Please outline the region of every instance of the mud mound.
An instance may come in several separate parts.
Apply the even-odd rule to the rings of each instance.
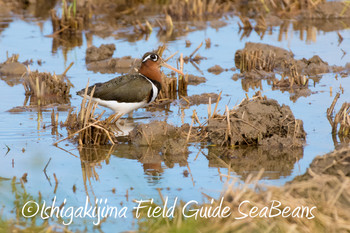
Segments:
[[[118,58],[112,58],[104,60],[98,61],[94,61],[87,64],[87,69],[93,71],[93,72],[108,73],[126,73],[131,72],[133,67],[138,67],[141,60],[127,56],[126,57]]]
[[[318,56],[316,55],[309,59],[304,58],[300,60],[296,60],[293,53],[282,48],[261,43],[255,43],[249,42],[245,44],[245,48],[241,50],[237,50],[235,56],[235,61],[236,67],[240,69],[242,73],[243,72],[257,71],[278,72],[289,76],[294,67],[296,73],[300,75],[315,75],[325,73],[330,71],[331,67]]]
[[[22,75],[27,72],[25,65],[16,61],[15,62],[9,63],[4,63],[0,64],[0,73],[4,75]]]
[[[304,130],[302,121],[295,119],[293,114],[289,107],[285,105],[280,106],[276,100],[268,99],[260,97],[255,97],[254,99],[250,100],[245,99],[238,107],[236,110],[231,110],[229,113],[229,117],[227,120],[227,116],[219,115],[209,120],[206,130],[210,142],[217,145],[259,145],[269,147],[275,147],[279,148],[288,147],[302,147],[305,141],[306,134]]]
[[[262,79],[271,80],[273,89],[278,89],[282,91],[288,91],[291,95],[291,100],[295,101],[297,99],[302,96],[308,96],[312,92],[308,90],[309,80],[321,75],[337,69],[344,70],[344,68],[329,65],[316,55],[309,59],[304,59],[296,60],[293,53],[282,48],[260,43],[246,43],[245,48],[241,50],[237,50],[235,56],[235,66],[240,69],[241,74],[235,74],[233,78],[235,79],[242,78],[248,83],[255,83]],[[279,75],[282,78],[276,78],[275,74]]]
[[[198,84],[206,82],[206,78],[204,77],[197,76],[190,74],[188,76],[188,85],[198,85]]]
[[[136,59],[129,56],[127,56],[120,58],[112,58],[114,52],[116,48],[114,44],[103,44],[99,47],[91,46],[86,51],[86,59],[87,69],[94,72],[107,73],[127,73],[131,71],[133,67],[138,67],[140,59]]]
[[[86,63],[90,63],[90,62],[103,60],[108,59],[112,57],[114,52],[116,48],[114,44],[103,44],[98,48],[94,46],[89,47],[86,51],[86,55],[85,60],[86,58]]]
[[[8,83],[9,85],[13,84],[17,84],[21,81],[22,77],[27,71],[26,66],[18,61],[19,56],[18,54],[14,54],[10,57],[8,57],[6,61],[2,63],[0,63],[0,75],[3,76],[9,76],[8,79]]]
[[[148,124],[141,124],[137,126],[130,132],[129,137],[129,141],[136,146],[148,146],[153,149],[159,151],[163,155],[165,160],[170,165],[175,163],[186,164],[188,155],[188,149],[185,134],[189,130],[189,126],[190,125],[186,124],[179,128],[171,125],[165,122],[155,121]]]
[[[296,181],[302,180],[306,180],[311,179],[313,175],[328,175],[335,176],[339,178],[345,176],[350,178],[350,147],[344,147],[329,153],[315,158],[310,165],[309,172],[303,175],[296,178]]]
[[[216,75],[218,75],[222,73],[224,71],[225,71],[220,65],[217,65],[213,66],[209,68],[208,67],[208,72],[212,73]]]
[[[254,69],[261,70],[271,71],[276,67],[283,67],[283,61],[293,60],[294,55],[293,53],[282,48],[266,44],[261,43],[257,43],[247,42],[243,50],[237,50],[235,54],[235,63],[237,68],[249,71]],[[249,68],[247,63],[252,63]],[[272,64],[272,69],[267,67]]]

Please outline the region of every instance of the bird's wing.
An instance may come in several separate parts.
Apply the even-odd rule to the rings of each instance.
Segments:
[[[132,75],[126,75],[118,77],[104,83],[98,83],[89,87],[88,90],[88,94],[90,94],[94,86],[96,86],[95,91],[93,97],[98,98],[105,100],[114,100],[120,102],[140,102],[144,100],[148,101],[150,97],[152,90],[152,84],[147,80],[143,77],[138,74]],[[80,90],[82,91],[77,92],[78,95],[84,94],[85,89]]]

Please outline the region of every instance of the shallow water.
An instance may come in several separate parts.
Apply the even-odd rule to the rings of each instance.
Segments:
[[[35,196],[40,191],[43,199],[50,202],[55,195],[59,206],[66,197],[68,206],[84,206],[86,197],[108,200],[109,205],[129,207],[127,219],[109,219],[100,225],[102,230],[108,232],[112,229],[120,231],[138,228],[130,210],[136,205],[131,200],[149,199],[153,198],[160,204],[158,189],[172,201],[177,197],[183,201],[195,200],[202,202],[206,200],[202,193],[218,198],[228,179],[219,174],[229,174],[243,181],[248,173],[257,173],[261,168],[265,168],[265,173],[261,182],[271,185],[281,185],[304,173],[315,156],[328,152],[334,149],[329,122],[326,117],[326,112],[340,86],[344,87],[344,92],[338,101],[337,110],[342,103],[350,98],[349,90],[350,82],[348,77],[335,79],[335,74],[325,74],[315,86],[310,82],[310,89],[315,93],[308,97],[301,97],[295,102],[291,101],[289,92],[273,91],[266,81],[262,81],[262,93],[268,97],[290,106],[296,118],[303,120],[307,137],[302,158],[287,162],[287,167],[279,167],[279,161],[275,161],[274,170],[267,170],[264,162],[260,163],[252,159],[249,166],[232,170],[222,167],[218,167],[217,162],[207,159],[210,148],[198,143],[190,144],[187,162],[174,163],[162,161],[157,153],[146,148],[135,148],[125,145],[118,145],[112,148],[108,147],[95,151],[91,149],[80,153],[76,145],[68,141],[60,143],[58,148],[51,144],[66,136],[67,132],[63,127],[57,130],[63,136],[52,135],[50,127],[43,129],[43,125],[51,125],[51,111],[36,112],[37,110],[13,113],[7,111],[17,106],[22,106],[25,98],[22,83],[13,84],[2,76],[0,83],[0,95],[2,102],[0,106],[0,177],[10,178],[14,176],[21,177],[24,173],[28,173],[28,181],[25,185],[27,192]],[[331,65],[335,64],[343,67],[350,59],[350,30],[338,30],[345,40],[339,45],[337,31],[323,32],[311,27],[312,39],[301,38],[301,32],[293,30],[292,24],[279,41],[279,28],[275,27],[261,39],[254,30],[249,37],[242,38],[237,25],[237,17],[227,19],[221,19],[228,24],[218,30],[209,26],[205,29],[191,32],[167,43],[166,57],[178,50],[188,56],[206,37],[211,39],[211,49],[200,48],[199,54],[207,58],[197,65],[207,79],[206,83],[188,87],[188,95],[199,94],[206,92],[224,93],[218,108],[222,114],[226,104],[231,108],[237,104],[244,98],[246,93],[251,97],[258,89],[243,90],[241,80],[234,81],[231,78],[236,71],[228,71],[215,75],[206,71],[209,67],[218,64],[227,69],[233,68],[235,51],[243,48],[246,42],[261,42],[289,49],[295,54],[295,58],[310,58],[316,54]],[[106,81],[118,75],[94,73],[86,69],[85,56],[87,41],[85,35],[81,46],[72,48],[65,55],[62,48],[52,53],[52,38],[44,36],[51,34],[51,22],[47,20],[41,21],[34,18],[21,19],[13,15],[11,23],[0,33],[0,61],[6,60],[6,51],[20,54],[19,61],[34,59],[29,69],[61,74],[72,61],[74,66],[67,73],[74,86],[71,91],[71,106],[79,107],[82,99],[73,93],[84,87],[90,78],[90,83]],[[207,117],[207,105],[194,106],[184,111],[186,117],[182,118],[177,100],[170,107],[170,112],[161,111],[151,112],[141,108],[133,114],[136,123],[145,123],[155,120],[163,120],[178,126],[184,123],[190,123],[194,107],[202,121]],[[96,46],[108,43],[114,43],[117,49],[113,57],[127,56],[140,57],[146,52],[157,48],[161,44],[154,31],[148,39],[130,43],[126,39],[102,38],[92,35],[92,44]],[[0,181],[1,188],[0,203],[4,208],[5,217],[9,218],[13,217],[10,181]],[[84,229],[86,223],[89,230],[93,228],[92,219],[77,219],[72,222],[71,229]],[[187,73],[202,76],[189,62],[183,69]],[[61,111],[59,115],[59,121],[66,120],[67,112]],[[189,40],[193,43],[190,48],[185,48],[185,40]],[[56,194],[54,173],[58,181]],[[40,59],[44,62],[40,67],[36,62]],[[175,58],[168,63],[175,66]],[[183,175],[185,170],[189,171],[188,176]],[[344,57],[341,49],[348,52]],[[46,176],[43,170],[47,164]],[[334,89],[330,96],[330,87]],[[72,192],[75,185],[77,192]],[[107,114],[112,114],[108,109]]]

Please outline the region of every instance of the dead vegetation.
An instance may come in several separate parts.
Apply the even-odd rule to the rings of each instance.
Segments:
[[[288,13],[296,14],[298,11],[303,10],[311,10],[315,8],[318,4],[326,2],[325,0],[318,1],[316,0],[299,0],[283,1],[279,1],[268,0],[264,1],[260,1],[266,11],[268,12],[272,11]]]
[[[338,135],[342,137],[347,137],[349,136],[350,128],[350,103],[345,102],[342,106],[338,112],[335,116],[334,123],[335,123],[335,127],[339,124],[340,126],[338,131]]]
[[[89,21],[90,7],[85,7],[81,9],[77,9],[77,0],[73,0],[71,4],[68,4],[66,0],[62,0],[62,14],[60,19],[55,10],[51,10],[51,18],[53,29],[53,35],[69,36],[73,36],[80,32],[87,25]]]
[[[173,100],[177,98],[178,95],[182,95],[186,96],[187,94],[188,78],[188,74],[183,75],[179,74],[177,75],[179,76],[166,77],[168,76],[163,75],[162,86],[161,92],[159,94],[156,100],[156,104],[164,101],[168,102],[169,100]],[[183,54],[180,54],[179,63],[179,69],[182,73],[184,68],[184,63]],[[157,54],[162,57],[164,51],[166,47],[161,45],[158,49]],[[178,53],[177,52],[163,60],[166,62],[176,55]]]
[[[55,53],[61,47],[66,60],[68,52],[73,48],[77,46],[81,46],[83,42],[82,30],[88,27],[90,21],[91,13],[91,5],[90,1],[85,1],[84,5],[76,5],[81,1],[73,0],[69,5],[67,0],[62,0],[61,17],[54,8],[50,11],[53,33],[46,37],[53,37],[52,48],[52,52]]]
[[[350,141],[349,136],[350,138],[350,103],[346,102],[344,102],[339,110],[335,115],[333,119],[333,111],[336,104],[341,94],[337,93],[331,105],[327,110],[327,117],[332,127],[332,134],[334,143],[337,144],[336,136],[337,134],[341,142],[345,143]]]
[[[304,147],[306,135],[304,130],[302,121],[294,118],[293,114],[289,107],[284,105],[279,105],[277,101],[263,97],[259,92],[252,98],[244,98],[241,103],[230,110],[226,107],[225,113],[221,116],[218,112],[218,106],[221,95],[217,96],[216,94],[212,95],[214,103],[216,99],[215,109],[211,110],[212,98],[209,96],[208,111],[208,117],[204,122],[200,122],[197,112],[193,110],[192,120],[188,130],[185,130],[186,134],[186,142],[207,142],[214,146],[226,146],[230,147],[249,146],[259,146],[263,148],[276,149],[286,148],[290,150]],[[203,98],[199,98],[199,96],[194,96],[192,101],[191,98],[182,97],[181,104],[184,109],[193,104],[200,104]],[[151,144],[156,137],[151,133],[144,141],[149,142],[146,144]],[[150,126],[153,124],[146,124],[145,127]],[[151,127],[146,130],[151,132]],[[167,134],[169,130],[164,130]],[[131,141],[135,141],[134,137]]]
[[[181,1],[171,0],[164,8],[165,12],[169,15],[176,20],[204,19],[210,16],[219,16],[226,12],[230,10],[232,5],[228,2],[216,0],[203,0],[185,1]]]
[[[235,62],[236,66],[242,73],[247,71],[248,72],[252,71],[253,70],[263,70],[269,72],[273,71],[275,67],[275,61],[276,55],[271,49],[267,54],[262,51],[263,50],[258,49],[256,50],[240,50],[236,52],[235,57]]]
[[[148,35],[148,34],[152,33],[153,29],[152,25],[150,24],[148,20],[147,19],[143,25],[140,21],[141,20],[136,20],[133,22],[134,32],[134,33],[139,34],[144,34]]]
[[[26,99],[25,103],[30,98],[31,105],[35,105],[40,106],[46,105],[54,103],[63,104],[70,102],[70,89],[72,86],[71,82],[65,77],[65,74],[59,75],[42,72],[34,71],[29,71],[27,75],[26,75],[24,79],[23,84],[25,91]]]
[[[285,62],[285,70],[282,75],[280,80],[273,80],[273,87],[277,87],[283,89],[294,88],[307,87],[309,80],[305,75],[301,75],[298,71],[295,63],[289,63]]]
[[[95,115],[95,111],[98,103],[93,102],[90,97],[93,96],[94,88],[89,98],[87,95],[88,84],[81,104],[79,113],[75,112],[71,109],[68,114],[66,121],[61,125],[67,128],[68,133],[68,137],[65,138],[54,143],[55,145],[67,139],[72,139],[80,145],[105,145],[110,143],[114,145],[117,141],[114,129],[113,127],[120,116],[114,114],[103,120],[101,119],[105,111],[100,114]]]

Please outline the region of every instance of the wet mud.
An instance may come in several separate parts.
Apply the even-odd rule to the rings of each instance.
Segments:
[[[114,44],[102,44],[100,47],[92,46],[88,48],[87,47],[86,54],[86,58],[85,56],[86,63],[90,63],[90,62],[103,60],[108,59],[112,57],[116,48]]]
[[[166,159],[170,164],[176,163],[185,164],[187,163],[187,158],[189,153],[187,145],[186,135],[189,129],[188,123],[180,127],[176,127],[165,122],[161,121],[154,121],[148,124],[141,124],[136,126],[130,133],[128,139],[130,143],[137,147],[148,147],[152,150],[159,151]]]
[[[301,120],[295,118],[289,106],[279,104],[277,100],[259,96],[244,100],[237,106],[220,115],[216,111],[201,124],[194,108],[192,117],[185,115],[183,110],[198,105],[218,103],[221,94],[209,93],[187,96],[187,85],[202,85],[214,75],[226,75],[230,70],[219,65],[200,67],[206,58],[197,53],[203,42],[191,53],[176,61],[182,66],[186,64],[205,77],[190,74],[183,77],[172,75],[164,80],[165,86],[155,103],[146,109],[152,118],[159,119],[154,112],[160,113],[169,122],[175,119],[170,114],[177,116],[173,107],[186,117],[182,122],[193,122],[179,126],[152,119],[148,124],[139,123],[125,134],[120,127],[126,125],[126,119],[117,119],[112,115],[104,119],[104,112],[96,114],[97,106],[83,99],[79,113],[70,106],[70,100],[75,101],[70,94],[71,83],[67,77],[38,72],[28,72],[26,66],[29,62],[19,62],[16,55],[0,64],[1,79],[11,86],[23,83],[25,91],[25,106],[29,101],[29,107],[15,107],[9,112],[38,111],[38,123],[42,118],[41,112],[52,110],[51,125],[41,127],[39,123],[37,128],[43,130],[52,127],[52,136],[58,137],[55,146],[63,142],[73,144],[74,149],[79,153],[84,184],[87,190],[87,180],[99,180],[98,168],[109,169],[110,157],[116,157],[137,160],[151,179],[157,180],[164,172],[164,164],[170,169],[176,165],[188,167],[182,174],[185,178],[191,173],[189,166],[190,148],[195,148],[200,156],[205,155],[204,163],[211,167],[226,169],[244,179],[262,169],[267,170],[261,176],[267,179],[275,180],[292,176],[299,160],[303,157],[306,134]],[[49,1],[45,4],[41,1],[0,1],[0,12],[5,11],[7,18],[12,14],[41,16],[37,23],[44,32],[43,19],[51,18],[53,34],[44,36],[52,38],[52,52],[62,54],[66,63],[73,48],[86,42],[85,64],[87,69],[96,73],[133,73],[140,64],[140,59],[131,57],[113,57],[117,46],[113,44],[102,44],[99,48],[91,45],[97,41],[111,36],[120,43],[152,40],[156,39],[158,44],[172,42],[181,39],[191,32],[205,29],[209,26],[218,32],[228,24],[230,15],[241,16],[239,26],[241,38],[248,37],[253,30],[262,40],[264,35],[271,33],[279,27],[280,31],[279,38],[291,28],[301,33],[307,31],[306,38],[312,40],[313,26],[324,32],[345,29],[349,23],[349,9],[343,3],[318,1],[311,6],[309,0],[295,5],[292,1],[270,5],[274,1],[242,1],[238,2],[214,1],[180,1],[171,0],[166,3],[155,1],[84,1],[62,2],[63,16],[48,10],[54,8],[56,1]],[[272,89],[290,93],[292,101],[312,95],[311,87],[320,81],[325,73],[333,73],[343,78],[350,75],[350,62],[344,67],[330,65],[317,55],[298,60],[290,50],[266,44],[249,42],[235,54],[235,66],[242,73],[234,74],[233,80],[241,80],[243,90],[248,92],[250,87],[262,90],[262,80],[266,80]],[[337,190],[347,190],[349,175],[350,153],[348,149],[340,149],[313,160],[307,174],[297,178],[283,188],[283,192],[299,197],[309,196],[317,190],[315,197],[324,195],[322,185],[333,188],[325,192],[330,198],[339,194],[342,204],[347,207],[349,198]],[[220,44],[205,38],[205,56],[212,59],[207,52]],[[66,121],[59,124],[57,111],[69,111]],[[337,116],[349,120],[349,104]],[[195,46],[201,42],[186,40],[186,47]],[[10,25],[9,21],[0,25],[0,34]],[[59,133],[58,126],[67,130],[66,137]],[[45,5],[46,13],[41,14],[40,4]],[[348,137],[349,125],[342,128]],[[343,37],[338,33],[340,46]],[[79,10],[75,12],[75,2]]]
[[[282,48],[266,44],[249,42],[245,44],[245,48],[241,50],[237,50],[235,55],[235,59],[236,67],[240,69],[242,73],[246,72],[255,71],[261,71],[272,72],[289,75],[293,68],[298,74],[303,75],[313,76],[328,72],[333,68],[316,55],[309,59],[304,58],[300,60],[296,60],[293,53]],[[265,76],[261,75],[261,79]]]
[[[247,42],[243,50],[237,50],[235,56],[235,65],[242,73],[233,75],[233,79],[236,80],[242,78],[242,86],[259,86],[260,80],[268,80],[273,90],[289,91],[292,101],[296,101],[300,97],[306,97],[312,94],[311,90],[308,88],[310,84],[310,79],[315,84],[321,79],[323,74],[331,72],[339,72],[346,76],[346,67],[332,66],[325,62],[317,55],[315,55],[309,59],[304,58],[299,60],[295,59],[293,53],[282,48],[266,44]]]
[[[312,173],[308,173],[303,176],[302,176],[298,178],[304,179],[308,179],[312,178],[312,174],[314,173],[318,175],[330,175],[338,177],[346,176],[346,177],[350,178],[350,149],[347,147],[341,147],[336,150],[330,153],[321,156],[317,156],[312,162],[309,169],[313,172]]]
[[[215,66],[208,68],[208,72],[218,75],[225,71],[220,65],[215,65]]]
[[[85,58],[88,70],[95,72],[104,73],[125,73],[132,72],[132,67],[139,67],[140,59],[133,58],[129,56],[124,57],[120,58],[112,58],[113,55],[116,48],[114,44],[103,44],[99,47],[91,46],[86,51],[86,56]]]
[[[0,76],[2,80],[6,81],[6,82],[9,86],[13,86],[19,84],[23,81],[23,77],[27,72],[27,70],[26,65],[18,61],[19,55],[14,54],[5,61],[2,63],[0,63]]]
[[[190,74],[188,76],[188,85],[198,85],[202,83],[205,83],[206,82],[206,78],[205,77],[197,76]]]
[[[302,121],[295,118],[289,107],[285,105],[280,106],[276,100],[259,97],[251,100],[246,99],[235,109],[229,111],[228,117],[223,115],[218,115],[212,119],[209,119],[208,125],[206,127],[207,136],[210,143],[218,146],[227,145],[232,145],[236,146],[241,145],[257,145],[268,148],[287,148],[300,147],[304,146],[306,134],[304,130]]]

